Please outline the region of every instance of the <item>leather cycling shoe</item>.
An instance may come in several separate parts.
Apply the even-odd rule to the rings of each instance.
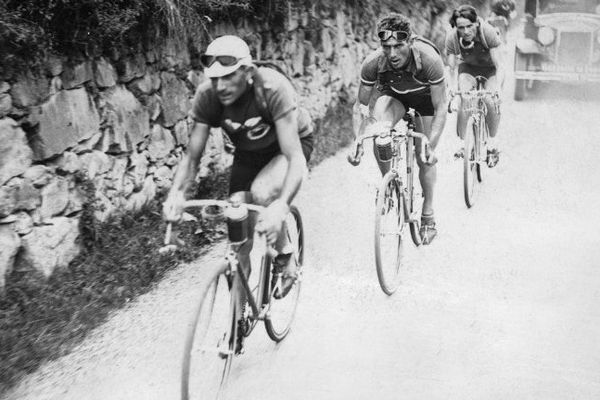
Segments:
[[[422,214],[421,221],[421,225],[419,231],[423,245],[427,245],[430,244],[437,234],[436,223],[433,215],[429,216],[423,216]]]
[[[273,292],[274,299],[280,299],[286,296],[293,287],[297,279],[297,275],[295,258],[291,254],[278,254],[273,260],[273,275],[271,281],[271,289]]]
[[[499,153],[498,149],[494,148],[487,150],[487,157],[486,161],[489,168],[496,166],[499,160]]]

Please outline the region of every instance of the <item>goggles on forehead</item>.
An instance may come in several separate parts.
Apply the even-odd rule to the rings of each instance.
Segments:
[[[223,66],[227,67],[232,66],[239,62],[240,58],[232,56],[224,55],[216,56],[204,54],[200,56],[200,61],[203,67],[207,68],[211,66],[216,62],[219,62]]]
[[[382,30],[378,32],[378,36],[380,40],[385,41],[389,40],[390,38],[394,38],[399,41],[406,41],[410,36],[409,32],[398,30],[399,31],[389,30]]]

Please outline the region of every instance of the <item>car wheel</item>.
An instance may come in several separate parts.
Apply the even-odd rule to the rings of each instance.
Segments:
[[[514,98],[514,100],[519,101],[523,100],[525,94],[526,84],[526,80],[522,79],[515,79]]]

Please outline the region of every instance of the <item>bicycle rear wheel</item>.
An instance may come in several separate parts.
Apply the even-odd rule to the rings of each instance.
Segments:
[[[219,398],[225,387],[235,352],[237,337],[236,311],[237,305],[236,290],[230,291],[226,274],[227,264],[223,263],[207,269],[206,279],[200,284],[200,300],[188,330],[185,344],[182,368],[181,396],[183,400],[212,399]]]
[[[464,163],[464,172],[463,170],[464,180],[463,184],[464,188],[464,197],[466,205],[470,208],[474,205],[475,201],[476,184],[475,177],[476,172],[479,167],[476,145],[477,147],[477,132],[478,128],[474,119],[470,117],[467,123],[464,139],[464,155],[463,159]]]
[[[375,253],[376,269],[379,282],[382,289],[387,295],[393,294],[399,285],[400,281],[400,268],[402,255],[403,239],[402,237],[405,224],[404,211],[404,203],[402,198],[401,191],[398,185],[395,172],[391,171],[384,176],[379,190],[376,204],[375,227]]]
[[[268,317],[265,321],[265,327],[268,334],[271,339],[277,342],[281,341],[289,333],[296,311],[299,299],[302,280],[302,273],[304,258],[304,237],[303,224],[300,212],[293,204],[286,219],[287,223],[287,234],[294,250],[292,256],[296,263],[298,276],[289,292],[283,298],[279,299],[274,298],[271,291],[269,298],[269,306]],[[265,280],[266,287],[271,288],[267,279]]]

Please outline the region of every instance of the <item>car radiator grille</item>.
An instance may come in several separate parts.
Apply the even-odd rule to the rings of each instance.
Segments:
[[[557,63],[563,65],[584,65],[590,63],[591,59],[591,53],[590,48],[593,34],[585,32],[562,32],[559,41],[559,47],[557,51]]]

